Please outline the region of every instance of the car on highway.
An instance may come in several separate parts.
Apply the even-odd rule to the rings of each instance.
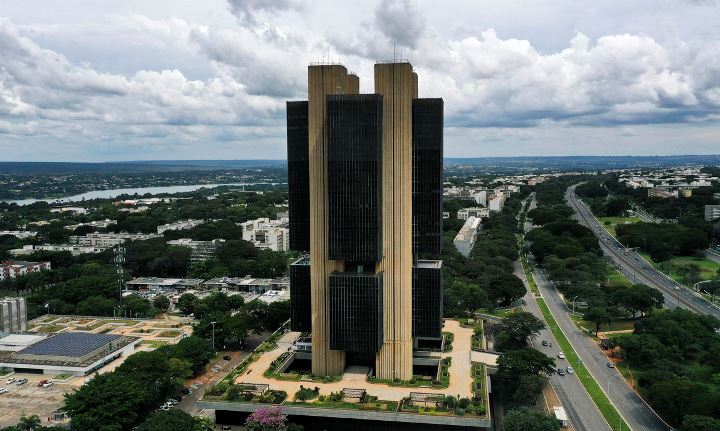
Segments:
[[[6,380],[6,384],[10,384],[16,381],[16,378],[15,377],[11,377]]]
[[[28,379],[26,378],[22,378],[16,381],[16,385],[19,386],[26,384],[28,381]]]
[[[558,358],[561,359],[565,359],[565,355],[561,350],[557,355]]]
[[[566,370],[568,374],[573,374],[574,372],[574,370],[572,366],[568,366]]]
[[[224,357],[223,355],[223,360],[228,361],[230,361],[232,359],[230,355],[225,355]]]
[[[615,368],[615,364],[612,362],[607,362],[607,367],[610,368]]]
[[[548,341],[546,340],[542,340],[542,346],[548,346]]]
[[[561,368],[558,368],[557,370],[557,374],[561,376],[564,376],[565,375],[565,371]]]

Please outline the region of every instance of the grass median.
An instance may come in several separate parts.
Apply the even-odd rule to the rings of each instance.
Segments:
[[[612,429],[630,429],[592,376],[582,362],[563,332],[562,332],[545,302],[542,298],[535,298],[549,327],[566,356],[568,362],[574,366],[576,375],[589,394],[601,413]]]

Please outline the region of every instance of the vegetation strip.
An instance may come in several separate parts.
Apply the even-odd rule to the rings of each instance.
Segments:
[[[575,372],[578,378],[612,429],[615,424],[619,424],[625,429],[630,429],[606,395],[584,365],[563,332],[560,328],[546,304],[543,298],[535,298],[547,323],[549,328],[557,340],[569,363],[574,364]],[[532,278],[528,278],[529,282],[535,283],[531,273]],[[524,261],[523,263],[523,269],[527,272]]]

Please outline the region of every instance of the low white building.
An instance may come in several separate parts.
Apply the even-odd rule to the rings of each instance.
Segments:
[[[458,252],[464,256],[468,257],[475,243],[477,236],[477,234],[481,228],[481,219],[476,217],[471,216],[467,220],[454,239],[453,243]]]
[[[30,231],[8,230],[3,230],[1,231],[0,232],[0,236],[9,235],[17,237],[19,239],[26,239],[31,238],[37,236],[37,232],[35,231]]]
[[[243,230],[243,240],[251,242],[258,248],[269,249],[275,251],[289,251],[289,230],[286,223],[280,220],[271,220],[267,218],[254,219],[240,224]]]
[[[65,229],[74,230],[80,227],[88,226],[95,228],[106,228],[112,225],[116,225],[118,221],[114,220],[106,219],[105,220],[93,221],[86,223],[81,223],[69,225],[65,226]]]
[[[99,253],[107,249],[109,247],[102,247],[84,246],[65,244],[67,245],[55,244],[47,244],[43,245],[26,245],[19,249],[13,249],[8,252],[14,256],[20,256],[30,254],[36,251],[53,251],[57,252],[68,251],[73,255],[78,255],[90,253]]]
[[[489,208],[474,207],[469,208],[465,208],[458,210],[457,215],[457,219],[463,220],[467,220],[471,217],[481,218],[485,218],[489,217]]]
[[[69,243],[72,245],[89,246],[101,248],[109,248],[123,243],[127,241],[146,240],[153,238],[160,238],[162,235],[152,234],[146,234],[138,233],[134,234],[122,232],[120,233],[92,233],[82,236],[69,236]]]
[[[208,241],[198,241],[187,238],[182,238],[180,239],[167,241],[167,244],[177,246],[186,247],[191,249],[191,262],[203,261],[213,257],[218,246],[226,241],[223,239],[216,239]]]
[[[51,270],[51,262],[33,262],[21,261],[7,260],[2,262],[2,266],[0,269],[0,280],[5,280],[15,278],[35,272],[38,272],[44,270]]]
[[[167,224],[157,226],[157,233],[162,235],[165,231],[178,230],[183,230],[190,229],[205,223],[205,220],[193,219],[186,220]]]
[[[488,209],[491,211],[498,211],[496,212],[502,211],[506,198],[504,194],[494,195],[491,199],[488,200]]]
[[[706,221],[713,221],[719,218],[720,218],[720,205],[706,205],[705,208],[705,217],[704,217]]]

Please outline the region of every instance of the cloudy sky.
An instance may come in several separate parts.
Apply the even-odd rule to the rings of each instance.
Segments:
[[[284,100],[306,98],[306,65],[312,61],[338,60],[360,75],[361,91],[372,92],[372,66],[377,59],[392,59],[394,51],[414,64],[419,76],[421,97],[444,97],[446,113],[445,156],[720,154],[720,2],[709,0],[512,0],[372,0],[352,1],[330,0],[1,0],[0,5],[0,160],[85,161],[162,159],[230,159],[285,158]]]

